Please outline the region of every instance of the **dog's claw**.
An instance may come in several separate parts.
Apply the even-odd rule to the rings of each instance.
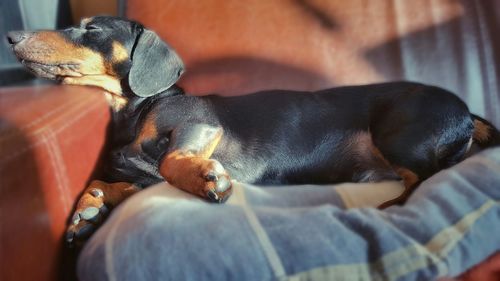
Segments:
[[[203,167],[201,173],[197,172],[203,180],[203,185],[200,186],[201,188],[199,195],[204,198],[211,202],[216,203],[221,203],[225,202],[231,193],[231,189],[232,185],[229,177],[226,172],[221,163],[216,160],[212,159],[208,159],[207,162],[203,163]]]
[[[79,213],[75,213],[72,218],[71,220],[72,224],[76,225],[77,224],[79,223],[81,218],[80,219],[80,215]]]
[[[66,242],[70,245],[72,245],[73,239],[74,241],[75,232],[71,229],[66,232]]]
[[[212,172],[211,172],[209,173],[205,176],[205,178],[206,180],[215,182],[218,181],[218,178],[216,174]]]
[[[211,191],[208,191],[207,195],[209,199],[213,202],[219,202],[219,197],[216,192],[213,191],[213,190],[209,190]]]
[[[89,193],[93,196],[97,198],[105,197],[104,196],[104,194],[102,190],[94,188],[95,189],[90,190]]]
[[[73,247],[77,246],[82,245],[84,241],[88,239],[105,218],[109,212],[108,208],[102,203],[101,207],[89,206],[81,210],[76,210],[71,219],[71,222],[66,232],[66,241],[69,247]]]

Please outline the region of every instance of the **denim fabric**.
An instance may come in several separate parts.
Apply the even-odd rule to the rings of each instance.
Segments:
[[[80,280],[360,280],[434,280],[439,277],[458,275],[500,249],[500,148],[485,151],[447,170],[442,171],[423,183],[404,206],[394,206],[382,211],[371,207],[353,208],[347,209],[335,186],[296,186],[261,188],[235,182],[235,193],[228,204],[220,205],[210,204],[163,183],[139,193],[120,206],[87,244],[79,258],[78,273]]]

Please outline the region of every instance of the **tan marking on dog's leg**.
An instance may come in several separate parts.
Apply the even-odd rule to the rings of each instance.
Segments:
[[[103,203],[111,207],[115,207],[127,198],[132,195],[141,190],[141,189],[134,185],[130,183],[122,182],[112,183],[108,183],[98,180],[94,180],[84,192],[82,196],[79,200],[77,204],[77,209],[82,209],[88,206],[94,206],[97,204]],[[94,196],[92,193],[97,190],[98,191],[102,191],[102,198],[98,196]]]
[[[215,190],[216,188],[215,182],[211,181],[207,181],[206,177],[212,172],[219,174],[218,177],[224,176],[228,177],[227,173],[219,163],[212,160],[190,154],[186,154],[178,150],[167,155],[164,159],[160,167],[160,174],[171,184],[189,193],[205,198],[209,190]]]
[[[396,172],[403,178],[403,181],[406,188],[410,188],[413,187],[417,182],[418,184],[419,179],[418,175],[412,171],[406,168],[401,167],[397,167],[399,168],[396,168]]]
[[[223,130],[219,130],[216,134],[213,140],[207,145],[197,153],[198,158],[199,157],[206,158],[206,159],[210,158],[221,139],[223,134]]]
[[[222,129],[213,136],[214,137],[200,149],[194,151],[187,149],[180,148],[169,153],[165,156],[160,165],[160,174],[171,184],[185,191],[203,198],[209,198],[213,201],[218,202],[222,202],[229,197],[232,191],[231,187],[230,178],[221,164],[217,160],[209,159],[220,141],[222,136]]]
[[[353,135],[351,139],[352,143],[349,145],[353,146],[353,149],[357,154],[361,156],[361,158],[369,156],[369,157],[373,156],[379,160],[388,167],[392,168],[389,162],[383,155],[379,149],[377,148],[373,142],[371,134],[368,132],[360,132]]]
[[[476,140],[481,143],[481,142],[485,142],[489,140],[491,127],[484,123],[479,120],[474,120],[474,124],[473,139]]]
[[[371,134],[366,131],[353,134],[349,139],[349,142],[346,148],[349,152],[355,158],[356,164],[354,168],[353,180],[361,182],[377,182],[385,180],[397,180],[399,177],[390,163],[384,156],[380,150],[374,144]]]
[[[385,202],[380,205],[378,208],[383,209],[393,205],[399,205],[405,203],[414,190],[417,186],[420,180],[417,174],[407,168],[401,167],[396,168],[396,172],[400,175],[403,180],[404,185],[405,189],[402,194],[395,198]]]
[[[157,138],[158,134],[156,121],[156,117],[154,113],[150,113],[145,119],[144,123],[143,123],[141,128],[135,139],[134,144],[134,146],[137,150],[139,147],[143,142]]]
[[[194,152],[181,148],[173,151],[166,155],[160,166],[160,173],[170,182],[176,182],[186,186],[190,185],[192,181],[191,177],[199,177],[202,173],[192,173],[192,170],[200,170],[207,165],[207,161],[211,156],[222,137],[222,130],[219,130],[214,137],[200,149]],[[185,176],[181,175],[186,172]],[[182,183],[186,180],[186,184]],[[193,168],[189,168],[190,165]]]
[[[92,182],[79,199],[77,203],[75,211],[71,218],[70,224],[66,232],[66,241],[72,245],[83,243],[96,229],[105,220],[109,213],[109,208],[114,208],[130,196],[141,190],[141,189],[132,184],[124,182],[108,183],[96,180]]]

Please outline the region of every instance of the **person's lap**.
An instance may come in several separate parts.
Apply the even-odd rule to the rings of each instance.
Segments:
[[[391,279],[402,277],[409,280],[422,278],[430,280],[440,276],[456,276],[500,249],[500,220],[500,148],[486,151],[434,176],[422,184],[403,207],[394,206],[382,211],[370,208],[398,195],[402,190],[401,184],[393,182],[374,184],[343,184],[332,186],[290,186],[261,188],[236,182],[233,197],[224,205],[211,204],[183,192],[165,183],[148,188],[129,199],[112,214],[108,221],[90,240],[80,256],[78,269],[80,280],[258,280],[287,278],[308,279],[328,279],[348,276],[353,279]]]

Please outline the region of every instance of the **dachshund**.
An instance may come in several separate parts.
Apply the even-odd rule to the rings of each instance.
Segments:
[[[212,95],[197,97],[186,94],[176,83],[184,71],[184,64],[175,51],[154,32],[137,22],[114,17],[100,16],[82,20],[80,26],[55,31],[9,32],[7,38],[20,62],[37,76],[60,81],[64,84],[97,86],[104,89],[112,110],[110,148],[104,178],[90,182],[78,201],[66,234],[68,243],[83,243],[105,219],[109,211],[129,196],[148,186],[165,180],[183,190],[212,202],[222,203],[230,196],[232,189],[231,179],[251,184],[323,184],[345,182],[377,182],[389,180],[402,180],[405,187],[403,194],[385,205],[403,202],[419,183],[442,169],[452,166],[463,159],[473,142],[484,148],[500,144],[500,133],[490,122],[470,113],[465,103],[452,93],[438,87],[405,81],[355,86],[346,86],[312,92],[272,90],[235,97]]]

